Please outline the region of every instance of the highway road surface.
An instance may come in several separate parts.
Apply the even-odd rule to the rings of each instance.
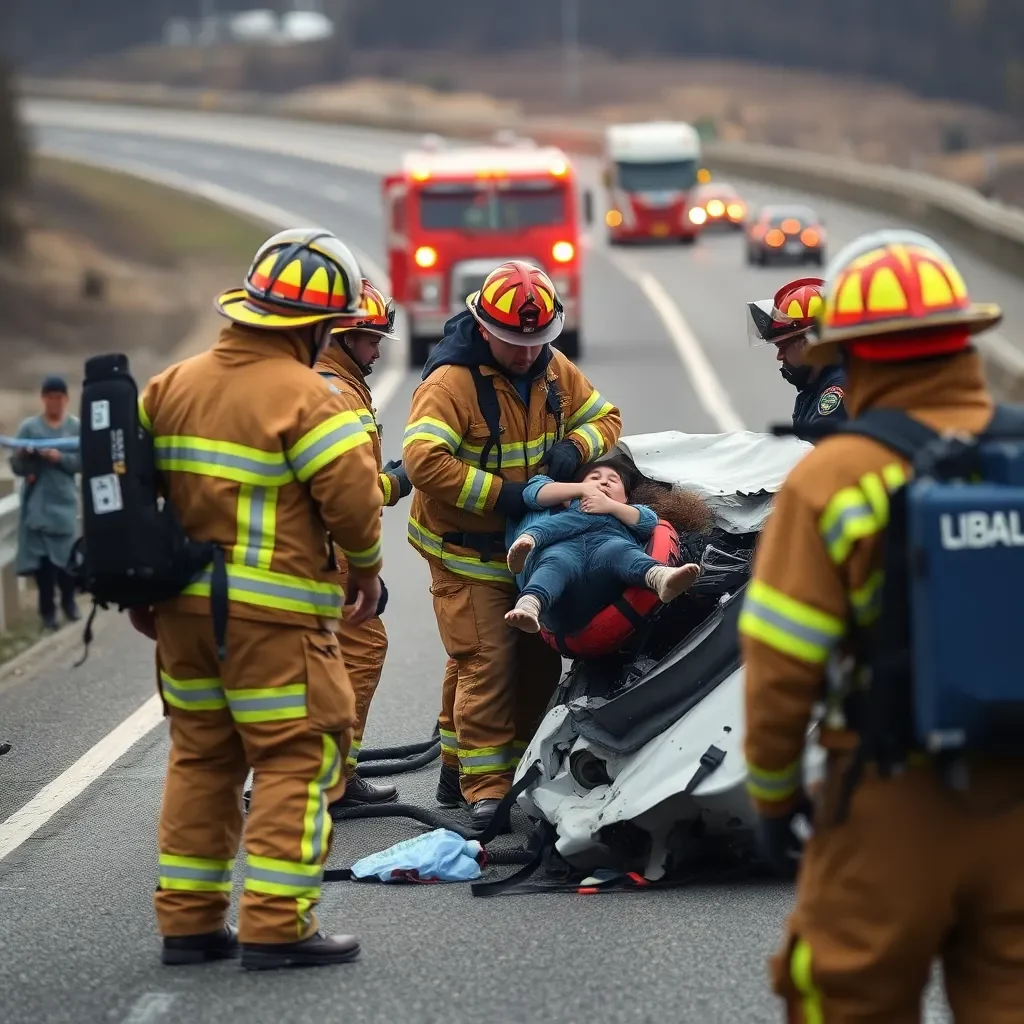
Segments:
[[[109,612],[87,662],[72,670],[75,651],[58,650],[0,678],[0,731],[16,748],[0,764],[0,1019],[11,1024],[155,1024],[159,1022],[287,1024],[336,1020],[420,1024],[496,1021],[583,1024],[680,1021],[758,1024],[781,1020],[781,1008],[768,990],[765,961],[778,942],[793,892],[783,883],[704,886],[655,894],[510,896],[478,901],[462,886],[391,887],[345,883],[326,886],[320,914],[325,927],[359,933],[364,949],[358,964],[334,969],[247,976],[232,963],[174,971],[160,967],[152,907],[156,870],[156,830],[168,741],[156,702],[152,645]],[[740,235],[705,235],[694,248],[607,248],[598,228],[587,245],[582,368],[603,394],[622,408],[626,434],[672,429],[692,432],[755,429],[786,419],[794,396],[775,370],[772,350],[747,348],[743,302],[773,294],[794,272],[746,267]],[[180,112],[38,102],[25,104],[36,142],[48,150],[157,177],[269,218],[322,223],[353,243],[378,284],[385,277],[379,179],[416,139],[391,133]],[[405,508],[385,514],[385,569],[391,649],[368,725],[367,746],[425,739],[436,720],[443,656],[431,613],[426,566],[405,541]],[[396,457],[415,380],[400,348],[373,374],[386,458]],[[339,866],[415,833],[411,823],[383,821],[339,825],[331,863]],[[1015,279],[957,251],[975,298],[1003,302],[1008,314],[1007,336],[1024,318],[1024,298]],[[836,247],[865,230],[893,223],[882,215],[812,196]],[[403,798],[433,807],[435,767],[398,779]],[[778,188],[736,182],[754,204],[788,195]],[[949,1020],[934,992],[928,1002],[928,1021]],[[596,166],[584,159],[582,176],[596,183]],[[240,279],[210,282],[210,291],[240,283]]]

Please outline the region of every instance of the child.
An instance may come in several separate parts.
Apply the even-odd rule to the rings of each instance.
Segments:
[[[614,600],[627,586],[642,586],[656,592],[663,603],[669,603],[692,586],[701,571],[695,563],[676,568],[661,565],[643,550],[660,517],[649,506],[628,504],[622,470],[609,463],[599,463],[585,469],[579,483],[555,483],[543,475],[532,479],[523,494],[527,504],[534,512],[509,529],[515,536],[508,553],[508,566],[517,576],[521,592],[515,607],[504,616],[510,625],[530,634],[540,631],[542,617],[548,626],[553,608],[561,597],[570,604],[582,599],[593,605],[594,595],[601,595],[601,607]],[[567,503],[563,511],[548,511]]]

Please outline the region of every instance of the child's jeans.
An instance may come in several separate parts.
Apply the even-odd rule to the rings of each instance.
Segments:
[[[616,599],[625,586],[642,586],[649,570],[661,564],[646,554],[644,547],[626,527],[610,515],[593,515],[569,509],[532,525],[525,531],[537,541],[520,577],[522,594],[534,596],[540,601],[542,614],[549,611],[564,594],[572,602],[579,596],[587,606],[600,608]]]

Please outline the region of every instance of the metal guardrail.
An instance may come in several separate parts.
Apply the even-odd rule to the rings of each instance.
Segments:
[[[17,579],[13,570],[17,552],[20,511],[19,493],[15,492],[0,498],[0,634],[6,630],[16,611],[20,611],[16,606],[18,599]],[[10,607],[13,601],[16,607]]]

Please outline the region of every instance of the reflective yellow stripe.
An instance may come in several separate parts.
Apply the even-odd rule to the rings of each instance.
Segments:
[[[543,435],[524,442],[508,442],[493,446],[488,455],[486,469],[497,471],[499,464],[499,448],[500,450],[500,466],[505,469],[512,468],[533,467],[543,462],[548,452],[558,439],[554,432],[548,431]],[[485,446],[463,441],[455,452],[456,457],[470,465],[479,466]]]
[[[226,689],[225,693],[234,721],[241,723],[253,723],[302,719],[307,715],[306,693],[308,688],[304,682],[273,687],[245,689]]]
[[[410,516],[408,527],[408,539],[411,544],[426,555],[432,556],[440,560],[444,568],[467,578],[491,582],[513,583],[513,577],[505,562],[483,562],[480,558],[467,555],[457,555],[445,550],[440,537],[425,528]]]
[[[270,452],[234,443],[191,436],[165,435],[154,438],[156,466],[161,470],[190,473],[234,481],[238,483],[269,487],[279,487],[293,480],[294,476],[283,451]]]
[[[345,411],[332,416],[302,437],[288,452],[287,456],[297,479],[302,482],[310,480],[315,474],[338,458],[362,444],[370,443],[370,438],[356,412]]]
[[[784,769],[776,771],[761,769],[748,762],[747,767],[748,776],[746,786],[748,794],[755,799],[767,802],[779,802],[787,800],[800,789],[802,772],[801,762],[797,760]]]
[[[219,678],[204,678],[188,680],[178,680],[160,670],[161,691],[166,704],[182,710],[193,712],[225,709],[228,704]]]
[[[357,766],[358,762],[358,755],[362,745],[360,740],[352,739],[348,754],[346,758],[346,766],[353,768]]]
[[[140,424],[147,433],[152,433],[152,423],[144,405],[142,396],[139,396],[137,406],[138,419]]]
[[[769,646],[782,653],[813,664],[824,664],[832,650],[845,633],[844,621],[792,598],[756,579],[749,586],[739,622],[740,632]]]
[[[604,453],[606,447],[603,436],[598,429],[590,424],[586,424],[571,432],[568,436],[579,440],[583,445],[586,452],[585,461],[592,461]]]
[[[598,391],[594,390],[586,401],[569,418],[566,425],[567,431],[573,431],[579,426],[585,423],[592,423],[608,415],[613,409],[612,404],[604,400]]]
[[[440,735],[441,749],[443,753],[446,753],[457,757],[459,753],[457,738],[455,732],[443,729],[440,729]]]
[[[868,579],[863,586],[850,593],[850,600],[858,625],[867,626],[877,618],[881,611],[882,589],[884,582],[884,574],[882,570],[877,570]]]
[[[230,563],[226,566],[229,584],[229,599],[254,606],[294,612],[335,619],[341,615],[342,603],[341,588],[335,584],[319,582],[276,572]],[[182,591],[183,595],[210,597],[211,572],[207,569],[197,580]]]
[[[322,736],[322,756],[320,769],[317,774],[307,785],[307,797],[300,848],[303,864],[320,864],[326,859],[332,826],[326,793],[339,782],[342,770],[340,752],[336,741],[325,732]]]
[[[875,473],[865,474],[856,485],[841,489],[829,501],[819,520],[819,529],[831,559],[839,566],[848,558],[856,542],[879,532],[889,523],[889,493],[904,485],[908,478],[905,469],[896,462],[884,467],[880,475]]]
[[[383,499],[385,505],[390,505],[392,492],[391,479],[389,475],[385,473],[380,473],[379,476]]]
[[[371,411],[361,406],[355,411],[364,429],[368,433],[373,434],[378,432],[377,422]]]
[[[458,752],[462,773],[468,775],[491,774],[511,770],[514,765],[513,760],[513,753],[511,745],[501,747],[468,748],[459,748]]]
[[[320,896],[323,867],[321,863],[309,864],[248,855],[245,889],[251,892],[316,901]]]
[[[269,569],[273,556],[275,543],[277,499],[279,492],[277,488],[254,487],[248,484],[240,486],[237,514],[237,526],[236,543],[232,552],[232,559],[234,563],[262,569]]]
[[[231,893],[232,888],[232,873],[234,865],[234,859],[222,860],[159,853],[159,887],[164,890]]]
[[[813,981],[812,972],[812,953],[809,945],[802,937],[794,944],[790,964],[790,974],[795,987],[802,997],[804,1020],[804,1024],[824,1024],[825,1018],[820,994]]]
[[[517,768],[529,744],[525,741],[515,740],[512,746],[512,768]]]
[[[494,475],[468,465],[462,490],[456,502],[457,507],[464,509],[478,515],[483,515],[486,511],[486,504],[494,479]]]
[[[416,442],[424,442],[436,447],[441,447],[454,454],[461,442],[461,436],[447,424],[434,417],[423,417],[407,425],[403,438],[403,449]]]
[[[341,548],[349,565],[358,568],[368,568],[373,566],[382,558],[382,543],[379,538],[370,548],[358,551],[351,551],[347,549]]]

